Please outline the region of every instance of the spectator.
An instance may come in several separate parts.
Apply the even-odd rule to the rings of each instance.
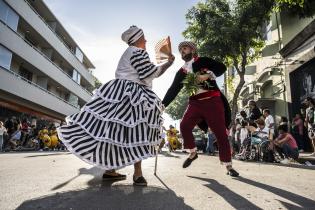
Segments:
[[[281,116],[279,124],[282,125],[287,125],[288,127],[288,122],[289,122],[288,118],[284,116]]]
[[[312,155],[315,156],[315,122],[314,120],[315,104],[314,100],[310,97],[308,97],[305,99],[305,103],[308,108],[306,110],[306,115],[305,124],[308,130],[308,137],[310,138],[312,147],[313,147],[313,151]]]
[[[289,158],[292,158],[293,160],[297,160],[299,155],[298,148],[297,144],[293,136],[289,133],[288,132],[288,127],[285,125],[281,125],[278,127],[279,135],[273,142],[273,143],[276,147],[276,149],[279,153],[284,155],[284,159],[281,161],[280,162],[284,164],[290,163],[289,162]]]
[[[20,143],[21,138],[21,134],[20,125],[17,120],[16,122],[14,122],[13,132],[9,138],[9,143],[12,149],[17,149],[17,147]]]
[[[27,143],[29,136],[29,124],[26,118],[25,117],[22,121],[21,128],[21,136],[22,134],[21,141],[21,145],[24,146],[25,146],[26,142]]]
[[[274,134],[274,118],[273,118],[271,114],[270,116],[270,111],[269,109],[265,109],[263,112],[263,116],[265,117],[265,125],[268,129],[269,127],[270,136],[272,141]]]
[[[293,128],[292,133],[297,142],[299,150],[299,152],[304,152],[306,150],[306,146],[305,143],[306,143],[304,139],[304,124],[302,118],[300,114],[296,114],[296,115],[292,122],[293,126]]]
[[[247,128],[248,123],[246,121],[242,121],[241,125],[242,127],[241,126],[240,137],[240,145],[243,145],[245,139],[247,139],[249,135],[249,132]]]
[[[262,115],[261,112],[257,106],[255,101],[251,100],[248,102],[249,108],[249,118],[250,124],[253,124],[255,120],[259,119]]]
[[[5,129],[4,125],[2,121],[0,121],[0,152],[2,152],[4,139],[4,136],[6,132],[6,127]]]
[[[236,143],[239,142],[240,137],[240,133],[241,127],[240,121],[239,119],[235,119],[235,128],[234,141],[231,142],[234,144]]]
[[[240,122],[242,125],[242,121],[248,122],[248,118],[246,113],[243,109],[240,113],[241,118]]]
[[[209,130],[208,135],[208,139],[207,146],[206,150],[209,155],[215,155],[215,152],[213,144],[216,140],[216,136],[215,135],[209,127],[208,132]]]
[[[265,126],[265,121],[263,119],[259,119],[255,121],[257,125],[257,127],[254,133],[252,134],[260,138],[265,138],[269,139],[270,130],[269,128]]]

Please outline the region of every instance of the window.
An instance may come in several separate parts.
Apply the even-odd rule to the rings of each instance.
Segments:
[[[8,6],[2,1],[4,0],[0,0],[0,19],[5,22],[6,22],[7,12],[8,14],[8,8],[7,10]]]
[[[77,47],[76,46],[75,56],[81,61],[79,62],[83,62],[83,54],[79,48]]]
[[[9,26],[12,30],[16,31],[17,29],[19,18],[19,17],[16,12],[15,12],[2,0],[0,0],[0,19]]]
[[[78,71],[74,69],[73,72],[72,78],[76,83],[80,84],[81,76],[79,72],[78,74]]]
[[[78,106],[79,98],[75,95],[71,93],[69,95],[69,101],[68,102],[73,105],[76,106]]]
[[[32,81],[33,74],[31,73],[33,72],[28,71],[26,68],[22,67],[21,66],[19,72],[20,76],[21,76],[30,81]],[[50,86],[47,86],[47,90],[48,88]]]
[[[270,20],[271,21],[266,21],[263,26],[263,36],[264,40],[269,41],[272,39],[272,29],[271,31],[272,27],[272,21]]]
[[[10,69],[11,66],[12,54],[10,51],[1,45],[0,46],[0,66],[1,66],[7,69]]]

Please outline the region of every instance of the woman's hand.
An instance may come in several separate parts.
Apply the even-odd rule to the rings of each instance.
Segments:
[[[170,54],[168,58],[168,62],[174,62],[175,58],[176,57],[172,54]]]

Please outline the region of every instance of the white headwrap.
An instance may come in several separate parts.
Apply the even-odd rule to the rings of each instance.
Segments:
[[[180,43],[178,47],[179,52],[181,48],[185,46],[187,46],[191,48],[191,49],[196,51],[197,49],[195,43],[194,43],[190,41],[184,41]]]
[[[128,44],[129,45],[133,44],[134,43],[140,38],[144,35],[143,32],[143,30],[139,28],[138,27],[133,25],[134,26],[132,26],[121,35],[122,40]]]

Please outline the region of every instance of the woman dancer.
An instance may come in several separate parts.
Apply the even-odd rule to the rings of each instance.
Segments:
[[[129,46],[123,54],[118,64],[114,79],[103,85],[97,90],[91,100],[82,108],[80,112],[66,117],[67,124],[60,127],[58,130],[59,137],[71,152],[86,162],[106,170],[103,176],[103,180],[119,180],[126,179],[126,175],[117,173],[115,170],[134,163],[134,170],[133,179],[134,185],[146,186],[147,182],[143,176],[141,166],[141,160],[157,155],[155,148],[159,143],[160,135],[160,129],[162,125],[162,105],[161,101],[155,93],[151,90],[153,79],[162,75],[175,59],[173,55],[169,56],[168,62],[160,66],[156,66],[152,63],[146,50],[146,41],[144,35],[143,30],[135,26],[132,26],[122,34],[122,40],[128,44]]]

